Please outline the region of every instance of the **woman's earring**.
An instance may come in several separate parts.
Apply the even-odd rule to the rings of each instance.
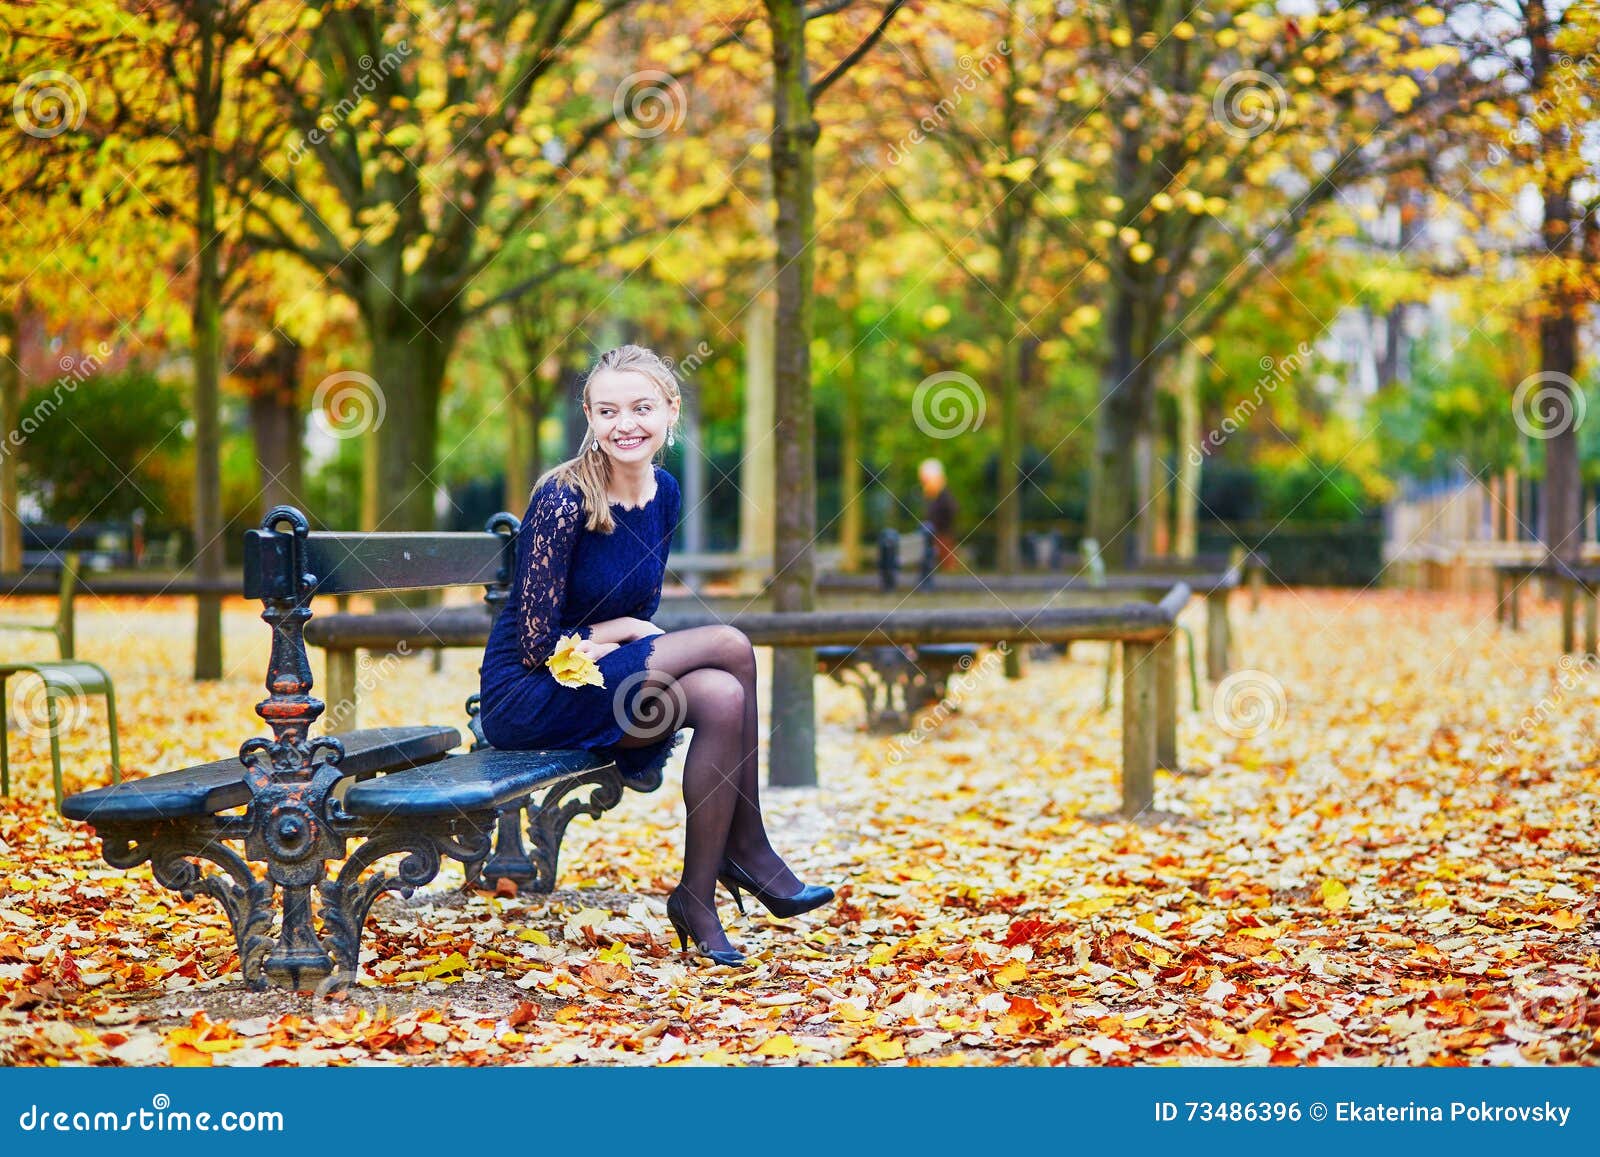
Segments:
[[[668,447],[671,447],[675,445],[675,436],[673,431],[669,426],[666,442]]]
[[[600,452],[598,441],[592,441],[590,447],[590,451],[596,453]]]

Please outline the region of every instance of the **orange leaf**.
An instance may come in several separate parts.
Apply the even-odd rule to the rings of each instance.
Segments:
[[[213,1064],[210,1055],[196,1048],[186,1044],[169,1045],[169,1055],[172,1065],[179,1067],[208,1067]]]

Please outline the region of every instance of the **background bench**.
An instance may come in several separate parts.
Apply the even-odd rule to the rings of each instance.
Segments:
[[[1494,565],[1496,585],[1496,621],[1518,631],[1521,627],[1521,594],[1523,586],[1535,578],[1556,587],[1561,607],[1561,648],[1563,655],[1579,651],[1577,636],[1577,611],[1580,598],[1583,604],[1583,630],[1582,653],[1589,655],[1600,654],[1600,565],[1576,565],[1553,559],[1540,562],[1501,562]]]

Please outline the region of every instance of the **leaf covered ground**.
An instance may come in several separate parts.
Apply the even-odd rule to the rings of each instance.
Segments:
[[[344,998],[242,991],[227,923],[210,900],[184,901],[154,884],[149,871],[107,868],[88,828],[59,819],[49,804],[48,754],[30,681],[12,681],[14,795],[0,810],[0,1062],[11,1064],[871,1063],[952,1064],[1306,1063],[1483,1065],[1600,1061],[1600,883],[1596,666],[1558,659],[1553,606],[1538,606],[1520,635],[1496,629],[1486,596],[1272,592],[1256,615],[1236,606],[1241,679],[1181,722],[1185,774],[1158,778],[1157,815],[1131,825],[1102,818],[1117,807],[1118,715],[1099,711],[1105,647],[1080,643],[1069,656],[1029,653],[1019,682],[987,654],[952,692],[954,707],[897,736],[866,733],[855,693],[819,679],[821,789],[766,792],[770,828],[802,877],[838,887],[838,903],[790,922],[722,913],[754,969],[713,969],[675,952],[662,905],[677,872],[681,809],[674,766],[664,789],[569,829],[559,891],[550,897],[466,888],[455,865],[408,901],[386,896],[368,921],[363,986]],[[187,603],[83,600],[79,653],[108,665],[117,680],[125,766],[144,774],[220,757],[255,733],[268,631],[244,602],[228,604],[228,679],[198,691],[190,682]],[[361,724],[462,723],[456,708],[475,687],[476,653],[373,666]],[[102,781],[107,761],[97,703],[68,716],[69,791]],[[8,613],[45,615],[44,604],[13,600]]]

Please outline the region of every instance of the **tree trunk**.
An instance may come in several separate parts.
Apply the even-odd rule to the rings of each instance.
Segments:
[[[1186,343],[1177,360],[1175,382],[1177,401],[1176,463],[1177,473],[1174,501],[1176,512],[1173,554],[1180,559],[1192,559],[1197,552],[1197,525],[1203,456],[1201,446],[1202,437],[1199,392],[1199,356],[1192,346]]]
[[[1024,227],[1020,215],[1011,209],[1009,200],[1001,223],[999,237],[999,267],[994,288],[996,307],[992,312],[993,332],[1001,337],[999,417],[1000,429],[996,483],[996,569],[1003,574],[1014,574],[1021,570],[1021,530],[1020,457],[1021,453],[1020,406],[1022,379],[1027,369],[1023,335],[1016,319],[1024,314],[1015,301],[1021,273],[1021,234]]]
[[[853,266],[847,271],[845,286],[839,297],[844,317],[844,336],[847,352],[840,363],[837,378],[842,399],[839,485],[840,507],[839,524],[840,568],[843,573],[858,573],[862,563],[862,543],[865,530],[862,485],[862,392],[860,384],[858,349],[860,342],[859,326],[856,319],[858,292]]]
[[[258,466],[259,514],[284,503],[304,508],[303,477],[303,447],[298,389],[302,361],[300,347],[293,340],[280,340],[259,366],[257,386],[250,396],[250,417]]]
[[[1001,425],[996,484],[999,498],[996,510],[996,568],[1000,574],[1015,574],[1021,570],[1021,504],[1019,463],[1021,447],[1020,414],[1021,378],[1024,371],[1023,339],[1008,326],[1005,332],[1009,335],[1002,353],[1001,364],[1000,421]]]
[[[503,508],[518,514],[525,509],[531,488],[534,452],[537,439],[537,427],[529,411],[527,391],[523,373],[515,365],[506,370],[506,390],[505,409],[507,433],[502,500]]]
[[[197,281],[192,311],[194,374],[195,472],[193,522],[196,575],[203,580],[221,580],[226,554],[222,534],[220,457],[221,297],[221,239],[217,226],[216,186],[218,174],[216,150],[208,143],[200,145],[196,156],[196,207]],[[197,9],[200,61],[195,83],[195,127],[200,141],[211,142],[218,119],[222,83],[214,27],[215,15],[208,5]],[[197,596],[194,668],[196,681],[222,678],[221,599],[215,594]]]
[[[773,42],[774,121],[770,157],[776,212],[777,302],[775,340],[775,491],[785,497],[775,508],[774,611],[810,611],[814,602],[815,472],[810,347],[813,333],[814,253],[814,149],[818,134],[808,91],[804,11],[799,0],[765,0]],[[814,651],[810,648],[776,648],[773,674],[769,783],[785,786],[816,785],[814,709]]]
[[[1541,368],[1544,379],[1537,392],[1550,399],[1540,408],[1552,417],[1544,429],[1550,435],[1545,441],[1545,539],[1548,555],[1576,565],[1583,547],[1582,485],[1578,435],[1576,384],[1578,329],[1574,304],[1561,299],[1559,291],[1549,306],[1551,312],[1542,319],[1540,329]]]
[[[1107,349],[1101,387],[1101,402],[1096,414],[1095,449],[1091,473],[1090,534],[1099,541],[1104,559],[1112,566],[1134,566],[1139,559],[1138,448],[1146,426],[1148,363],[1142,364],[1135,351],[1135,300],[1127,288],[1114,291],[1107,321]]]
[[[18,319],[15,309],[0,310],[0,377],[0,439],[6,439],[0,446],[0,573],[20,573],[22,569],[22,532],[19,511],[19,490],[16,452],[8,440],[10,432],[18,428],[23,393]]]
[[[428,329],[382,325],[370,326],[372,376],[378,392],[370,416],[372,437],[367,448],[376,450],[375,484],[377,488],[373,530],[414,532],[434,529],[434,483],[440,403],[446,363],[454,344],[455,328],[447,328],[436,319]]]
[[[1578,360],[1578,315],[1583,307],[1562,276],[1550,289],[1540,317],[1541,380],[1523,406],[1525,414],[1542,424],[1545,459],[1545,484],[1542,522],[1548,555],[1576,564],[1583,547],[1583,499],[1578,437],[1580,398],[1574,376]],[[1574,255],[1576,241],[1571,177],[1566,174],[1567,128],[1554,124],[1541,132],[1543,203],[1542,243],[1552,260],[1559,262]],[[1527,16],[1533,83],[1531,95],[1538,99],[1549,84],[1555,63],[1551,41],[1552,26],[1543,0],[1530,0]]]
[[[775,483],[778,479],[774,430],[776,415],[773,344],[777,325],[771,292],[761,289],[745,310],[744,345],[745,366],[744,413],[739,480],[740,501],[739,550],[743,556],[765,560],[741,575],[741,589],[757,591],[768,577],[774,553]],[[763,266],[754,278],[759,286],[770,281],[770,271]]]
[[[704,452],[702,397],[698,388],[680,392],[681,404],[677,442],[682,448],[681,474],[683,509],[683,548],[688,554],[706,551],[706,497],[708,489],[708,474]]]

